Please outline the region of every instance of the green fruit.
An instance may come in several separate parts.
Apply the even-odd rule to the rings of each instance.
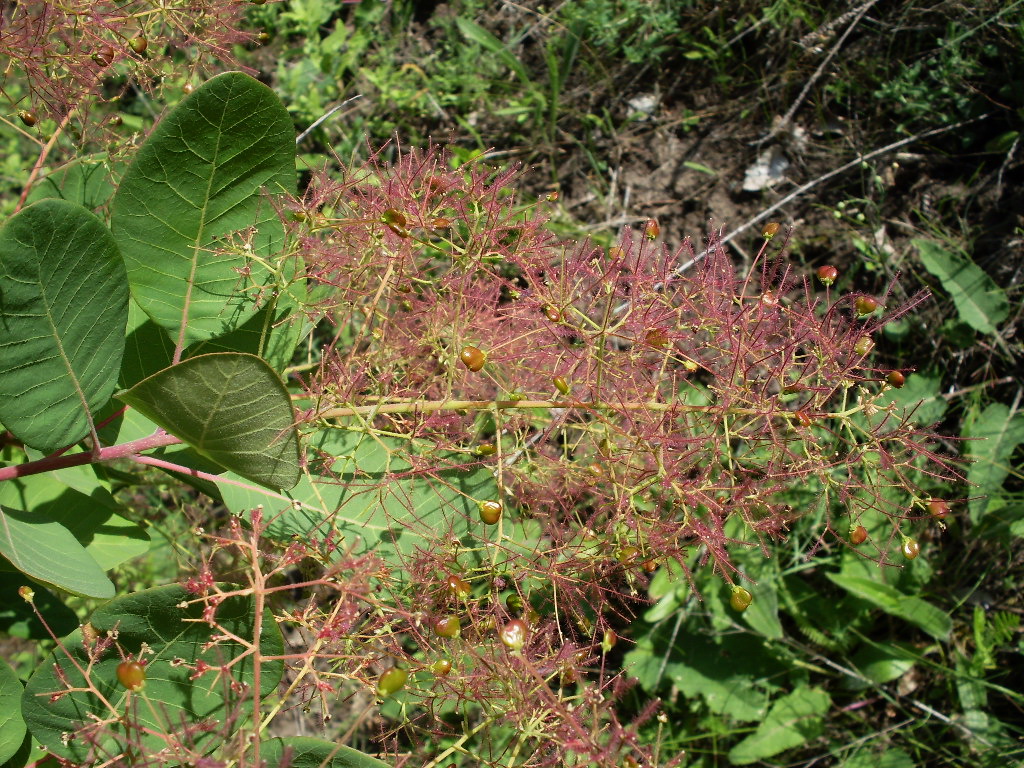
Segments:
[[[480,518],[484,523],[493,525],[497,523],[501,517],[503,508],[501,502],[493,500],[478,501],[478,509]]]
[[[505,624],[499,631],[499,636],[502,643],[511,650],[516,651],[520,650],[525,645],[529,631],[526,622],[520,619],[512,619]]]
[[[601,645],[604,653],[608,653],[616,644],[618,640],[618,637],[614,630],[609,628],[604,631]]]
[[[733,586],[730,597],[730,604],[733,609],[739,612],[743,612],[749,607],[752,602],[752,596],[750,592],[741,586]]]
[[[440,659],[431,665],[431,671],[435,676],[442,677],[448,675],[452,669],[452,664],[450,660],[446,659]]]
[[[512,593],[507,596],[505,600],[505,605],[511,614],[522,614],[524,606],[522,598],[517,593]]]
[[[441,617],[435,619],[433,623],[433,630],[436,635],[443,638],[455,638],[459,636],[461,631],[460,621],[457,616],[449,615]]]
[[[393,667],[382,674],[378,679],[377,690],[378,696],[385,698],[395,693],[403,688],[408,678],[408,671],[398,667]]]
[[[625,564],[629,564],[635,561],[639,557],[641,553],[638,547],[631,545],[627,545],[627,546],[620,548],[616,556],[619,562]]]
[[[130,690],[135,691],[141,690],[144,687],[146,679],[146,674],[144,666],[139,661],[122,661],[116,669],[116,675],[119,682],[122,686]]]
[[[917,541],[913,538],[905,537],[902,542],[901,551],[905,558],[909,560],[912,560],[918,557],[920,551],[920,547]]]
[[[874,346],[874,343],[870,336],[860,336],[854,346],[854,352],[859,356],[864,356],[871,352]]]
[[[563,395],[568,396],[571,390],[571,387],[565,378],[561,376],[557,376],[553,378],[552,382],[557,390]]]
[[[148,41],[145,36],[139,35],[128,42],[130,47],[136,54],[141,55],[148,49]]]

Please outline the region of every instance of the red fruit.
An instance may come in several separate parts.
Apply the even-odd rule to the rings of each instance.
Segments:
[[[139,35],[128,42],[130,47],[136,54],[141,55],[148,49],[148,41],[146,37],[142,35]]]
[[[459,636],[461,631],[460,621],[457,616],[450,615],[441,617],[435,619],[433,623],[433,632],[440,637],[447,638],[454,638]]]
[[[478,509],[480,518],[484,523],[492,525],[497,523],[501,517],[502,513],[502,504],[498,501],[488,500],[478,502]]]
[[[93,53],[91,57],[95,63],[102,67],[108,66],[113,60],[115,53],[112,47],[108,45],[105,45]]]
[[[471,587],[469,583],[457,575],[454,574],[449,576],[446,582],[446,587],[452,594],[461,599],[468,597],[471,591]]]
[[[144,687],[146,679],[146,673],[144,667],[139,661],[121,661],[116,670],[116,676],[121,685],[129,690],[136,691],[140,690]]]
[[[476,372],[482,369],[486,361],[486,354],[478,348],[474,346],[465,346],[460,353],[460,361],[471,371]]]
[[[23,124],[29,127],[36,125],[37,121],[37,116],[33,111],[27,110],[21,110],[17,113],[19,118],[23,123]]]
[[[891,371],[887,377],[887,382],[895,388],[902,388],[905,383],[905,378],[904,374],[898,371]]]
[[[765,225],[761,235],[767,240],[772,239],[777,233],[780,228],[780,224],[777,222],[770,222]]]
[[[503,626],[499,632],[499,636],[502,643],[511,650],[518,651],[525,645],[529,630],[526,622],[521,619],[512,619]]]
[[[864,318],[872,314],[878,309],[879,305],[877,300],[869,296],[861,296],[856,299],[855,304],[856,312],[859,318]]]
[[[905,558],[909,560],[913,560],[919,555],[920,549],[918,542],[912,538],[904,538],[902,543],[901,550]]]
[[[832,285],[838,276],[838,271],[836,267],[829,265],[824,265],[817,269],[816,274],[819,281],[826,286]]]
[[[850,541],[854,546],[858,546],[868,539],[868,532],[861,524],[856,526],[851,526],[849,534]]]
[[[929,512],[933,518],[940,520],[947,518],[950,512],[948,503],[941,499],[932,499],[928,501],[927,505]]]
[[[557,323],[561,321],[562,317],[558,309],[551,305],[546,305],[543,310],[545,316],[551,323]]]
[[[657,238],[660,233],[660,226],[656,220],[650,218],[645,225],[644,233],[647,238],[652,240]]]
[[[382,674],[378,679],[377,690],[378,696],[385,698],[395,693],[403,688],[408,678],[408,671],[397,667],[393,667]]]
[[[730,597],[730,604],[733,609],[739,612],[743,612],[749,607],[752,602],[752,596],[750,592],[744,588],[739,586],[733,586]]]

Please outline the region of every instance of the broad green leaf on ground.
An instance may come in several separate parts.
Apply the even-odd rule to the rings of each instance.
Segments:
[[[537,85],[518,57],[514,55],[504,43],[481,25],[465,17],[458,16],[455,20],[461,34],[465,36],[469,41],[496,55],[504,65],[517,75],[527,88],[531,90],[535,89]]]
[[[246,321],[259,307],[255,293],[270,282],[270,272],[248,254],[268,259],[283,243],[283,228],[270,201],[260,191],[273,195],[295,191],[294,132],[290,116],[273,91],[247,75],[235,71],[214,77],[187,98],[156,127],[125,173],[112,204],[111,228],[124,255],[133,296],[153,319],[176,340],[183,326],[186,344],[224,334]]]
[[[827,712],[831,703],[829,695],[825,691],[808,687],[801,687],[784,697],[774,702],[764,721],[759,725],[755,732],[733,747],[728,754],[729,761],[735,765],[745,765],[757,762],[803,744],[817,737],[823,731],[823,717]]]
[[[917,768],[913,759],[903,750],[889,748],[880,754],[876,751],[865,749],[860,751],[842,763],[841,768]]]
[[[934,371],[924,371],[907,374],[903,389],[889,389],[882,397],[880,405],[895,403],[898,415],[909,411],[911,421],[924,426],[931,426],[941,419],[949,404],[940,394],[942,375]]]
[[[1024,413],[1011,414],[1009,407],[1001,403],[992,403],[973,421],[966,424],[961,437],[968,439],[967,450],[974,463],[969,467],[967,479],[975,488],[970,488],[970,494],[982,497],[973,499],[969,503],[969,511],[972,522],[977,523],[986,511],[991,497],[999,494],[1010,468],[1010,459],[1017,446],[1024,441]]]
[[[21,747],[26,734],[26,727],[22,714],[22,707],[21,703],[23,692],[23,685],[13,670],[4,660],[0,658],[0,766],[10,759]]]
[[[947,638],[952,628],[952,619],[944,611],[919,598],[905,595],[894,587],[868,579],[852,576],[842,573],[826,573],[829,579],[853,595],[867,601],[887,613],[915,625],[936,639],[943,640]]]
[[[9,220],[0,231],[0,385],[0,423],[31,447],[48,452],[72,444],[87,434],[94,412],[106,404],[114,390],[124,347],[128,295],[125,268],[113,238],[101,221],[79,205],[51,198],[29,206]]]
[[[255,681],[253,659],[240,644],[225,639],[208,647],[211,637],[222,633],[252,639],[254,630],[254,607],[250,598],[230,597],[216,608],[217,628],[202,620],[204,605],[196,602],[183,609],[178,605],[195,597],[178,586],[165,586],[130,594],[110,601],[93,613],[90,623],[101,636],[117,628],[117,648],[112,648],[88,668],[91,681],[115,710],[111,712],[97,697],[85,690],[75,690],[51,702],[52,693],[71,688],[82,689],[86,683],[81,671],[89,665],[80,630],[65,638],[62,645],[80,666],[76,666],[60,647],[40,666],[27,684],[23,700],[24,717],[33,736],[57,756],[79,764],[96,752],[88,737],[92,728],[103,753],[113,756],[123,751],[126,724],[121,718],[129,707],[128,693],[116,680],[116,669],[123,656],[136,657],[147,646],[145,695],[152,706],[145,705],[135,696],[131,702],[133,730],[130,739],[151,755],[178,739],[204,753],[232,737],[252,713],[252,696],[224,698],[225,679],[217,679],[217,669],[237,658],[228,673],[231,681],[250,687]],[[281,655],[284,641],[269,611],[263,616],[260,649],[263,656]],[[283,662],[275,661],[261,665],[260,691],[265,697],[275,691],[283,672]],[[211,665],[214,669],[192,681],[197,661]],[[205,722],[219,725],[213,731],[199,726]],[[107,723],[101,733],[96,721]],[[75,734],[70,741],[63,740],[66,733]]]
[[[678,625],[678,631],[672,636],[677,621],[669,619],[649,633],[638,636],[635,648],[626,654],[624,663],[631,676],[637,677],[642,687],[651,694],[663,687],[675,686],[685,697],[701,697],[712,712],[729,716],[741,722],[760,720],[767,710],[769,692],[775,688],[769,681],[781,673],[782,669],[772,655],[766,652],[763,640],[751,634],[722,636],[715,638],[696,628],[689,620]],[[633,629],[638,632],[641,626],[635,624]]]
[[[149,548],[149,536],[141,527],[117,514],[120,508],[105,489],[96,487],[87,495],[65,485],[50,475],[35,475],[10,481],[0,484],[0,505],[25,510],[33,515],[37,514],[61,525],[70,532],[105,572],[130,559],[145,553]]]
[[[78,595],[101,598],[114,597],[114,586],[97,562],[67,528],[40,512],[29,512],[0,506],[0,555],[12,564],[15,569],[37,581]]]
[[[480,465],[462,466],[465,457],[431,454],[426,444],[386,436],[372,437],[356,431],[334,430],[320,434],[312,448],[324,452],[323,475],[307,475],[288,494],[269,494],[257,488],[240,486],[229,474],[219,485],[224,502],[233,513],[244,514],[261,505],[268,535],[283,540],[316,537],[321,539],[334,529],[355,555],[372,551],[393,565],[399,565],[404,556],[442,537],[462,539],[485,526],[477,518],[477,501],[500,498],[492,472]],[[314,470],[321,461],[311,461]]]
[[[388,764],[359,751],[343,745],[311,737],[292,737],[268,739],[261,744],[261,760],[265,761],[266,768],[387,768]]]
[[[881,684],[889,682],[903,676],[912,668],[918,656],[913,649],[905,644],[894,643],[882,645],[865,645],[857,651],[852,658],[853,665],[866,680],[849,677],[843,682],[847,688],[857,689],[866,687],[870,683]]]
[[[948,250],[936,242],[920,238],[911,241],[918,249],[921,262],[929,272],[938,277],[944,288],[951,296],[961,318],[976,330],[985,333],[996,333],[998,325],[1009,316],[1009,303],[1005,292],[978,266],[966,255]]]
[[[214,462],[250,480],[275,489],[292,488],[300,478],[300,457],[294,412],[288,393],[280,378],[266,362],[252,355],[237,353],[217,353],[191,358],[155,374],[117,396],[122,400]]]
[[[76,614],[48,590],[32,582],[20,572],[0,570],[0,631],[14,637],[37,640],[51,639],[48,628],[56,635],[63,636],[78,627],[80,622]],[[24,586],[29,586],[34,592],[33,603],[46,620],[48,626],[44,627],[30,605],[21,598],[17,591]],[[4,562],[0,557],[0,563]]]

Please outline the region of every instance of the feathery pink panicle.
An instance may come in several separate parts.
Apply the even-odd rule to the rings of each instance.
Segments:
[[[103,84],[122,76],[142,90],[149,90],[164,79],[163,65],[170,62],[175,51],[189,52],[189,72],[212,72],[219,66],[229,66],[252,72],[238,62],[231,47],[252,42],[255,34],[241,30],[247,3],[210,0],[171,0],[158,5],[140,0],[118,3],[71,0],[60,3],[45,2],[5,3],[0,10],[0,60],[12,62],[18,77],[24,79],[29,94],[18,106],[31,108],[41,117],[47,116],[57,120],[93,98],[101,98]],[[143,54],[135,51],[129,43],[140,34],[148,40]]]
[[[885,486],[916,492],[905,471],[920,455],[934,459],[925,434],[873,404],[881,387],[857,343],[924,298],[919,296],[881,318],[857,319],[851,299],[833,295],[829,304],[812,292],[811,280],[795,274],[766,242],[750,271],[738,272],[712,234],[705,258],[680,275],[674,270],[695,256],[689,241],[673,252],[628,228],[613,248],[555,241],[538,206],[525,204],[514,195],[515,174],[472,164],[454,170],[438,149],[405,151],[397,145],[393,164],[378,153],[336,182],[316,177],[301,204],[307,224],[301,242],[316,279],[333,286],[329,310],[340,333],[308,387],[324,407],[377,401],[504,400],[552,401],[553,408],[502,411],[501,426],[520,456],[504,463],[502,480],[522,509],[540,521],[550,542],[578,548],[580,530],[639,545],[642,552],[671,558],[702,542],[718,567],[730,569],[724,525],[729,516],[740,515],[759,542],[784,535],[791,520],[803,513],[778,501],[784,490],[814,482],[851,506],[866,505],[899,517],[907,511],[883,500]],[[473,413],[437,411],[377,417],[383,428],[432,439],[441,447],[465,450],[479,440]],[[484,352],[487,362],[475,373],[459,363],[460,351],[470,344]],[[860,446],[840,426],[854,414],[868,422]],[[549,573],[570,553],[555,547],[547,556]],[[878,466],[864,466],[865,442],[882,458]],[[939,463],[938,474],[949,478],[954,467]],[[637,506],[638,493],[651,503]]]
[[[514,172],[495,172],[476,162],[454,169],[440,150],[405,150],[395,144],[393,163],[380,152],[336,181],[317,175],[288,219],[310,273],[326,292],[317,318],[332,340],[306,386],[316,405],[307,418],[364,405],[361,417],[381,432],[419,438],[439,449],[409,456],[400,478],[438,484],[460,467],[492,469],[502,489],[505,515],[530,522],[534,543],[490,541],[492,564],[467,573],[474,591],[455,594],[464,546],[454,532],[407,524],[416,543],[404,556],[402,580],[378,566],[372,593],[366,580],[327,620],[310,615],[309,625],[338,669],[371,685],[379,670],[350,648],[352,636],[372,644],[383,667],[447,658],[450,641],[432,632],[434,618],[458,615],[461,634],[453,671],[430,678],[431,694],[412,724],[451,736],[440,713],[464,706],[500,707],[502,721],[514,728],[544,730],[529,765],[558,765],[569,752],[584,762],[603,764],[645,755],[635,744],[637,723],[622,724],[608,702],[622,693],[627,681],[604,673],[601,634],[642,610],[649,574],[668,559],[711,566],[733,579],[731,552],[786,537],[790,522],[810,511],[854,515],[873,509],[898,520],[913,515],[921,472],[948,479],[959,475],[955,462],[938,452],[930,435],[886,405],[884,378],[858,346],[924,297],[860,320],[852,297],[813,291],[813,283],[783,261],[781,237],[765,244],[749,269],[738,270],[712,233],[703,259],[688,241],[672,252],[642,233],[626,229],[612,248],[554,239],[539,206],[516,198]],[[496,630],[520,615],[531,627],[523,649],[513,652],[497,641]],[[353,477],[352,493],[387,493],[379,478]],[[461,352],[471,345],[485,357],[480,367],[466,365]],[[585,681],[569,701],[558,689],[573,679]],[[815,497],[801,508],[791,507],[794,488]],[[481,404],[481,409],[442,406],[455,400]],[[516,610],[498,594],[518,596],[523,606]],[[376,404],[398,407],[366,415]]]

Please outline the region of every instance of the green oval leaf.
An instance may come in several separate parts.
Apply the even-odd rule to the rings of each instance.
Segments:
[[[128,693],[117,681],[115,672],[122,656],[113,646],[91,665],[79,630],[61,643],[77,664],[60,647],[42,663],[27,684],[22,701],[24,716],[32,735],[52,753],[80,765],[99,748],[109,756],[123,752],[131,728],[130,740],[146,754],[153,754],[175,742],[206,753],[227,740],[252,713],[252,696],[233,696],[225,701],[225,681],[214,680],[221,665],[234,661],[226,675],[239,684],[251,686],[255,683],[253,658],[241,644],[226,639],[208,646],[212,636],[224,632],[243,639],[254,637],[254,608],[251,598],[229,597],[216,608],[217,628],[203,620],[204,604],[195,602],[184,608],[179,606],[193,596],[177,585],[154,588],[112,600],[93,613],[91,624],[101,636],[117,628],[117,644],[125,654],[137,658],[145,644],[152,653],[143,656],[146,663],[145,695],[152,707],[136,699],[131,702],[131,717],[121,719],[129,706]],[[283,639],[269,610],[263,617],[260,650],[265,657],[283,654]],[[263,663],[260,681],[261,695],[268,696],[275,690],[283,672],[283,661]],[[88,669],[89,679],[112,709],[90,692],[82,670]],[[214,669],[192,680],[197,661],[211,665]],[[66,743],[63,734],[74,734]],[[213,723],[213,730],[199,726]],[[89,735],[98,745],[89,744]]]
[[[967,443],[968,450],[974,461],[969,468],[967,478],[970,484],[977,487],[978,497],[970,499],[969,506],[971,520],[976,523],[982,518],[992,498],[998,495],[1011,469],[1011,458],[1018,445],[1024,441],[1024,415],[1017,413],[1013,414],[1007,405],[1000,403],[992,403],[963,429],[962,436],[971,441]]]
[[[819,735],[823,729],[823,715],[827,712],[831,702],[828,694],[820,689],[800,687],[773,704],[765,719],[753,733],[730,750],[728,754],[729,761],[736,766],[750,764],[803,744]]]
[[[0,371],[0,422],[27,445],[47,453],[75,442],[89,431],[93,413],[107,402],[115,387],[124,346],[128,294],[124,266],[115,243],[105,225],[80,205],[50,198],[23,209],[0,230],[0,358],[5,362]]]
[[[997,332],[997,326],[1008,317],[1010,309],[1006,293],[995,283],[993,279],[966,255],[953,252],[932,241],[924,239],[915,239],[911,242],[918,248],[921,262],[929,272],[938,277],[944,288],[951,296],[961,318],[977,331],[991,334]]]
[[[133,295],[155,322],[177,338],[183,328],[186,343],[222,335],[246,320],[258,307],[252,292],[269,281],[269,271],[247,256],[247,249],[264,258],[279,248],[283,240],[283,228],[270,201],[261,195],[263,188],[272,194],[295,190],[294,130],[288,113],[272,90],[245,74],[232,71],[210,79],[159,124],[127,170],[113,201],[111,227],[124,256]],[[244,280],[239,270],[248,271]]]
[[[241,353],[215,353],[191,358],[148,377],[118,397],[216,463],[262,485],[277,489],[294,487],[300,476],[300,454],[294,413],[288,393],[278,375],[261,358]]]
[[[97,563],[67,528],[40,512],[30,513],[15,509],[0,507],[0,553],[18,570],[36,580],[78,595],[110,599],[114,594],[114,586]]]
[[[23,686],[15,673],[5,661],[0,658],[0,764],[6,763],[21,747],[27,730],[22,714],[21,700],[23,692]]]
[[[59,481],[55,473],[20,478],[0,484],[0,504],[26,510],[34,515],[38,514],[65,527],[86,549],[103,571],[144,553],[149,550],[149,536],[142,528],[117,514],[121,509],[105,488],[95,487],[87,494],[70,487]],[[65,476],[71,476],[71,471],[64,470]]]
[[[869,602],[889,614],[902,619],[918,627],[936,639],[943,640],[947,638],[952,629],[952,619],[944,611],[919,598],[906,595],[894,587],[864,578],[850,576],[840,573],[826,573],[829,579],[853,595]]]

